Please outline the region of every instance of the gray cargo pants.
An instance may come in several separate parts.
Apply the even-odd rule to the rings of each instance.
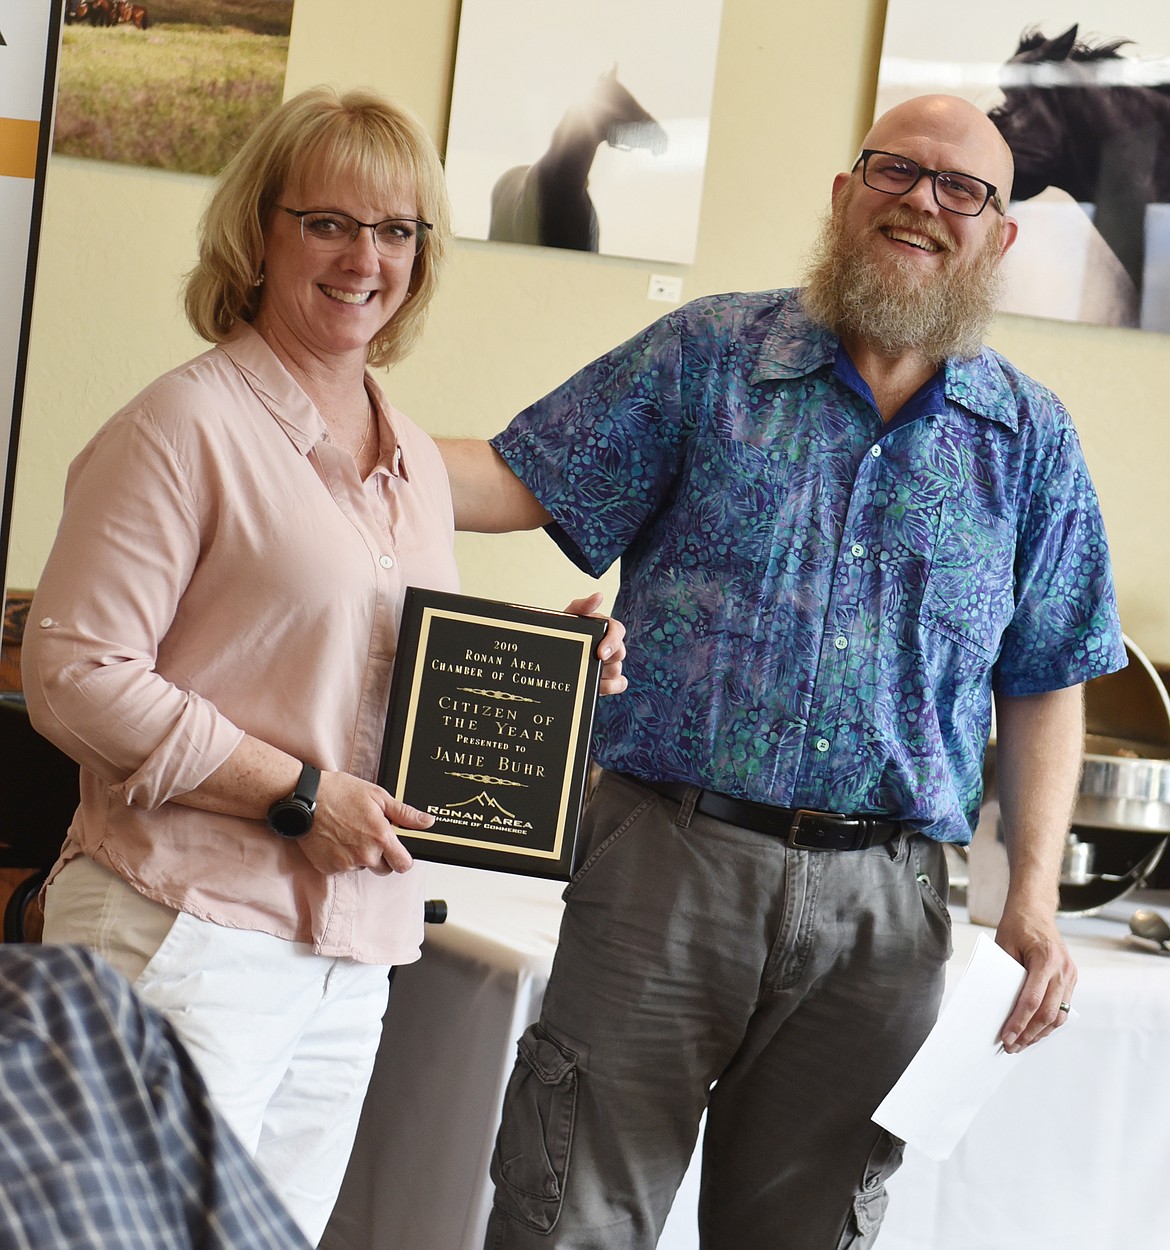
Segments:
[[[701,1114],[707,1109],[699,1219],[703,1250],[859,1250],[875,1240],[886,1203],[885,1181],[901,1161],[901,1144],[869,1119],[936,1019],[950,947],[943,849],[918,835],[861,852],[791,850],[777,839],[707,818],[626,778],[606,773],[583,819],[584,863],[565,892],[566,909],[541,1019],[521,1037],[492,1164],[495,1198],[485,1245],[491,1250],[650,1250],[656,1243],[695,1144]]]

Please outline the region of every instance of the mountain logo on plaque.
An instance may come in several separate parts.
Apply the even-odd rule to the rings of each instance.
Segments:
[[[379,776],[380,784],[400,799],[436,817],[429,830],[396,830],[411,855],[424,859],[567,880],[575,867],[574,848],[589,766],[589,745],[600,678],[596,649],[606,630],[606,621],[411,586],[406,593]]]

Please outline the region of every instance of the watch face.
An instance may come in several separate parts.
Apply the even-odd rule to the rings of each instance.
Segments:
[[[312,829],[314,806],[294,797],[290,797],[278,801],[271,806],[268,815],[269,826],[277,833],[284,837],[293,838],[302,836]]]

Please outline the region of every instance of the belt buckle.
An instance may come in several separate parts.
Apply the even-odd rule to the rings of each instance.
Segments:
[[[808,809],[797,809],[795,813],[787,835],[787,846],[797,849],[822,850],[834,850],[853,849],[856,844],[856,832],[861,828],[862,822],[856,819],[850,819],[846,814]],[[854,836],[846,840],[842,835],[846,829],[853,830]],[[833,822],[839,829],[832,830],[823,822]],[[808,825],[808,833],[803,832]]]

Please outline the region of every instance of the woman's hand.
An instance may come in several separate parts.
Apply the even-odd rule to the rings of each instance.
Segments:
[[[434,823],[434,817],[399,801],[378,785],[342,772],[324,772],[319,783],[313,829],[298,842],[310,861],[322,874],[335,874],[365,868],[379,875],[407,871],[414,861],[395,833],[394,826],[406,829],[425,829]]]
[[[624,639],[626,631],[624,625],[613,617],[606,617],[596,612],[603,599],[602,593],[596,592],[588,597],[572,601],[564,611],[571,614],[607,619],[608,628],[597,649],[597,657],[602,660],[600,695],[618,694],[625,690],[628,684],[626,677],[622,673],[622,663],[626,654]]]

